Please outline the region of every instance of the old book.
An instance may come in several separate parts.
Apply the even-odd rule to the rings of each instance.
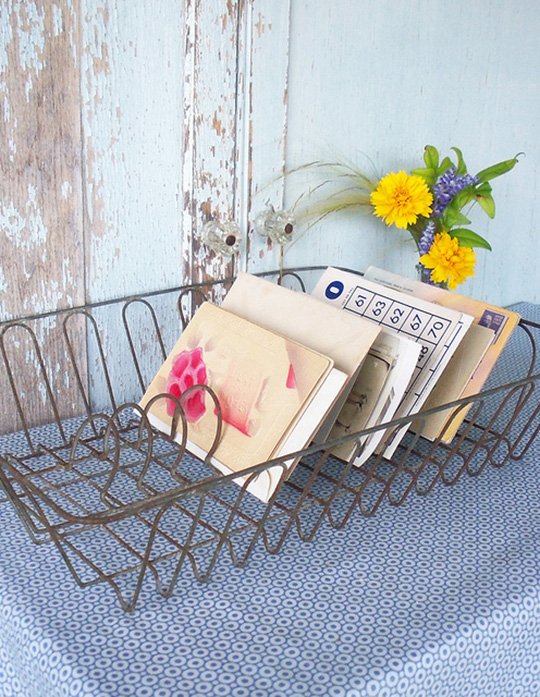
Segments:
[[[224,474],[240,473],[253,466],[276,457],[283,458],[289,471],[296,461],[285,457],[308,445],[322,420],[337,398],[348,376],[334,368],[331,359],[296,342],[264,329],[219,307],[205,302],[197,311],[148,388],[141,402],[143,408],[158,395],[163,395],[149,406],[148,415],[152,425],[167,433],[171,432],[176,403],[166,395],[182,399],[187,428],[187,450],[204,460],[211,453],[210,462]],[[242,483],[249,478],[248,490],[263,501],[271,499],[285,469],[278,465],[253,477],[240,477],[236,481]],[[222,412],[222,433],[218,434],[218,418],[214,401],[208,391],[195,389],[182,398],[182,394],[192,385],[207,385],[216,395]],[[181,421],[174,438],[181,443],[184,436]]]
[[[423,406],[425,410],[443,405],[449,402],[477,394],[482,388],[520,318],[518,314],[507,309],[394,274],[371,266],[366,272],[366,277],[386,286],[449,308],[465,312],[474,317],[474,323],[466,334],[458,349],[441,376],[437,385]],[[442,442],[449,443],[454,437],[470,408],[462,407],[451,410],[442,410],[424,419],[422,423],[415,423],[415,430],[423,436],[431,440],[440,438]]]
[[[335,367],[347,374],[348,380],[342,393],[315,436],[315,442],[323,442],[327,437],[343,405],[369,350],[380,331],[379,327],[362,318],[342,312],[309,295],[291,290],[241,271],[224,299],[222,307],[265,328],[297,341],[333,359]]]
[[[360,275],[329,267],[323,274],[313,291],[313,295],[335,306],[370,320],[392,332],[413,340],[421,345],[417,366],[401,402],[395,414],[395,419],[418,413],[473,320],[472,316],[462,312],[440,306],[367,279]],[[385,457],[391,457],[408,427],[406,423],[403,427],[393,429],[386,434],[380,447],[384,450]]]
[[[330,439],[336,439],[392,420],[410,382],[414,373],[421,348],[418,343],[383,329],[372,346],[344,406],[330,434]],[[355,442],[346,442],[334,448],[331,453],[348,462],[354,456],[353,464],[358,467],[362,466],[375,451],[385,433],[385,429],[379,429],[360,438]]]

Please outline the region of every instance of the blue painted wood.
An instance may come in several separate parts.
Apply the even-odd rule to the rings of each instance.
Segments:
[[[158,3],[120,0],[82,0],[81,92],[83,101],[82,116],[84,165],[86,273],[86,298],[93,301],[180,284],[181,279],[182,179],[182,132],[183,0],[162,0]]]
[[[425,144],[431,143],[446,151],[454,144],[462,149],[472,172],[524,150],[526,155],[512,173],[492,183],[498,211],[495,220],[489,221],[480,210],[474,214],[474,228],[490,240],[494,252],[479,251],[476,278],[461,287],[462,292],[503,304],[523,299],[540,300],[540,278],[530,266],[538,251],[539,138],[540,84],[536,73],[540,64],[539,17],[535,3],[512,4],[495,1],[472,3],[462,0],[451,3],[420,1],[411,2],[340,0],[331,3],[296,0],[292,3],[287,134],[287,155],[289,168],[315,159],[348,158],[377,176],[390,171],[417,166]],[[286,254],[290,264],[326,262],[363,268],[372,262],[400,273],[414,273],[415,253],[405,234],[359,215],[343,215],[328,219]],[[301,184],[290,182],[288,186],[288,200],[291,204],[303,190]]]

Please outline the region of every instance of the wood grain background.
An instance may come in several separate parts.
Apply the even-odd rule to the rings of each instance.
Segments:
[[[524,150],[525,154],[515,171],[493,184],[498,208],[495,221],[475,215],[473,228],[490,239],[494,252],[480,252],[476,277],[461,290],[503,305],[522,299],[540,301],[537,219],[540,94],[538,75],[540,17],[536,3],[511,4],[503,1],[381,0],[114,0],[2,0],[0,8],[0,320],[221,276],[232,271],[230,262],[217,257],[199,242],[203,222],[213,217],[238,220],[244,237],[238,267],[256,271],[277,267],[279,251],[252,232],[252,220],[267,204],[292,206],[308,182],[279,176],[306,160],[349,158],[375,175],[416,166],[426,142],[447,151],[453,144],[462,148],[472,171]],[[338,264],[361,269],[371,263],[412,274],[416,256],[405,235],[357,215],[331,217],[303,235],[285,253],[290,265]],[[51,381],[66,414],[78,411],[81,403],[52,321],[40,329]],[[45,390],[34,384],[35,361],[22,339],[14,360],[36,420],[46,419],[51,407]],[[91,370],[97,358],[80,319],[78,350]],[[5,382],[0,387],[1,428],[15,427]],[[105,314],[105,344],[115,350],[119,323]]]

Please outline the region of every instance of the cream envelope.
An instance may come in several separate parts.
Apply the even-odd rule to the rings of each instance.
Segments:
[[[333,308],[307,294],[294,291],[246,273],[240,273],[223,301],[222,307],[267,329],[291,338],[333,359],[335,367],[349,376],[342,394],[315,437],[316,442],[321,442],[327,437],[334,422],[345,401],[369,349],[380,332],[380,328],[368,321]]]

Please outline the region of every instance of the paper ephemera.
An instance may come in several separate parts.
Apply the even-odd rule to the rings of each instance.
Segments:
[[[520,318],[518,314],[510,310],[493,305],[489,303],[404,277],[370,266],[366,272],[366,277],[371,280],[397,290],[473,316],[475,324],[467,333],[457,353],[445,370],[440,382],[424,406],[425,409],[443,405],[451,401],[472,396],[480,392]],[[445,444],[452,440],[468,411],[468,406],[452,411],[441,411],[426,418],[419,432],[424,436],[432,440],[439,436]]]
[[[419,411],[473,320],[472,316],[442,307],[366,279],[362,276],[330,267],[323,274],[312,294],[328,303],[368,319],[396,333],[418,342],[421,346],[420,353],[414,373],[394,418],[406,417]],[[403,427],[396,429],[386,437],[385,457],[391,457],[410,424],[406,423]]]
[[[148,407],[148,418],[153,425],[183,443],[187,437],[186,448],[202,460],[212,453],[211,463],[225,474],[238,473],[274,457],[284,457],[308,445],[326,413],[331,409],[347,378],[346,374],[333,368],[333,362],[330,358],[289,339],[273,333],[210,303],[203,303],[182,334],[147,390],[141,402],[141,407]],[[292,458],[254,476],[248,475],[248,490],[263,501],[268,501],[281,480],[285,466],[289,471],[297,461]],[[181,399],[186,421],[175,423],[177,404]],[[212,395],[203,389],[194,389],[199,385],[211,388],[219,403],[219,412]],[[239,477],[237,481],[242,484],[246,479]]]

